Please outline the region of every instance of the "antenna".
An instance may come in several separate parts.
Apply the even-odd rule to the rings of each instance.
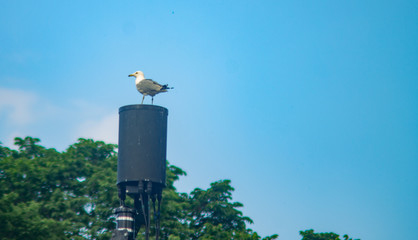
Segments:
[[[160,224],[160,208],[162,197],[162,191],[165,186],[166,170],[167,119],[168,113],[168,109],[155,105],[148,105],[140,104],[124,106],[119,109],[119,139],[117,180],[118,194],[120,201],[120,207],[115,209],[117,228],[113,233],[112,240],[131,240],[135,239],[142,225],[145,227],[145,239],[149,240],[150,228],[151,223],[150,218],[150,204],[152,204],[153,216],[155,222],[156,240],[159,240]],[[135,206],[130,207],[125,205],[126,196],[132,197]]]

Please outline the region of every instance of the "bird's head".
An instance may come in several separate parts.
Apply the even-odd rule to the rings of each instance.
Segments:
[[[127,76],[130,77],[136,77],[136,78],[140,77],[145,78],[143,72],[141,71],[137,71],[133,73]]]

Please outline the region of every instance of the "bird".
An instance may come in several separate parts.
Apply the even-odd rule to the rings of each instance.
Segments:
[[[169,87],[168,88],[168,84],[162,85],[157,82],[156,82],[151,79],[146,79],[143,72],[141,71],[137,71],[127,76],[130,77],[136,77],[135,82],[137,90],[143,95],[142,101],[141,104],[143,104],[144,98],[148,95],[152,97],[152,105],[153,103],[153,98],[156,94],[164,92],[167,92],[168,89],[174,89]]]

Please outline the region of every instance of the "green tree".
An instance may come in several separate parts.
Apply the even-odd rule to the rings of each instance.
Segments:
[[[15,138],[15,145],[19,147],[17,151],[0,146],[0,222],[0,239],[109,239],[111,230],[115,227],[112,209],[118,204],[117,193],[115,187],[117,157],[116,159],[115,145],[79,138],[79,142],[71,146],[62,154],[53,149],[48,149],[38,144],[40,140],[36,138],[26,137],[25,139]]]
[[[20,239],[30,240],[35,239],[110,239],[112,231],[115,227],[115,217],[112,212],[119,204],[116,185],[117,165],[116,145],[88,139],[80,139],[63,152],[59,152],[52,148],[46,148],[40,145],[40,140],[35,137],[15,138],[16,151],[0,145],[0,238],[9,240]],[[182,169],[167,163],[167,186],[163,193],[161,220],[161,239],[166,240],[222,239],[257,240],[271,240],[279,238],[277,234],[263,238],[247,227],[253,221],[239,210],[244,204],[232,201],[232,194],[234,190],[229,179],[212,183],[208,189],[195,188],[190,194],[178,192],[173,184],[186,174]],[[314,233],[312,229],[300,233],[304,240],[339,240],[339,235],[332,233]],[[345,234],[343,240],[353,240]],[[144,239],[140,233],[137,239]]]
[[[188,216],[190,220],[190,227],[193,232],[190,239],[211,239],[215,235],[215,239],[261,239],[256,233],[249,232],[246,227],[246,223],[254,223],[249,217],[243,216],[242,212],[236,209],[244,206],[238,202],[231,202],[233,188],[230,184],[230,180],[223,180],[212,183],[209,189],[205,190],[197,188],[189,196],[190,207]]]
[[[89,139],[81,139],[66,150],[60,153],[54,149],[48,149],[40,145],[40,140],[35,137],[15,138],[15,144],[19,150],[12,150],[0,145],[0,239],[110,239],[111,232],[115,227],[113,211],[119,204],[115,182],[117,170],[117,162],[116,145],[106,143]],[[251,219],[243,216],[237,208],[242,207],[242,203],[230,203],[233,189],[230,185],[230,181],[226,180],[213,183],[208,190],[196,189],[190,194],[178,193],[174,186],[174,182],[181,176],[187,174],[181,169],[168,163],[167,172],[167,188],[163,191],[162,214],[162,239],[169,239],[261,239],[258,234],[247,228],[245,223],[252,223]]]
[[[300,235],[303,237],[302,240],[341,240],[339,235],[335,233],[331,232],[327,233],[314,233],[314,230],[310,229],[311,230],[300,231]],[[346,234],[343,236],[344,240],[353,240],[352,238],[348,238],[350,237]],[[354,240],[358,240],[360,239],[356,239]]]

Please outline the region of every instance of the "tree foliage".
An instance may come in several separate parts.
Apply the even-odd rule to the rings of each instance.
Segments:
[[[115,217],[112,212],[119,204],[116,185],[117,165],[116,145],[88,139],[80,139],[63,152],[41,146],[39,139],[30,137],[14,139],[18,150],[13,150],[0,145],[0,239],[76,239],[110,239],[112,231],[115,227]],[[208,189],[195,188],[190,194],[177,192],[174,183],[187,173],[178,167],[167,164],[167,187],[163,192],[161,220],[161,240],[192,240],[196,239],[207,240],[212,239],[271,240],[279,238],[277,234],[263,238],[246,226],[253,221],[239,210],[243,205],[238,202],[232,202],[232,194],[234,190],[229,179],[212,183]],[[303,240],[336,240],[340,236],[333,234],[319,235],[310,230],[301,233]],[[144,237],[138,234],[138,240]]]
[[[339,235],[335,233],[331,232],[327,233],[314,233],[314,230],[310,229],[311,230],[301,231],[300,230],[300,235],[303,237],[302,240],[341,240]],[[343,236],[343,240],[354,240],[351,238],[346,234],[344,235]],[[353,239],[355,240],[359,240],[360,239]]]
[[[48,149],[38,144],[40,140],[36,138],[26,137],[25,139],[16,138],[15,143],[19,150],[12,150],[0,146],[0,196],[0,233],[1,239],[103,239],[109,239],[109,230],[114,229],[114,220],[111,215],[114,208],[118,203],[117,194],[115,187],[116,171],[116,159],[115,145],[107,144],[86,139],[80,139],[78,143],[71,146],[62,154],[53,149]]]

